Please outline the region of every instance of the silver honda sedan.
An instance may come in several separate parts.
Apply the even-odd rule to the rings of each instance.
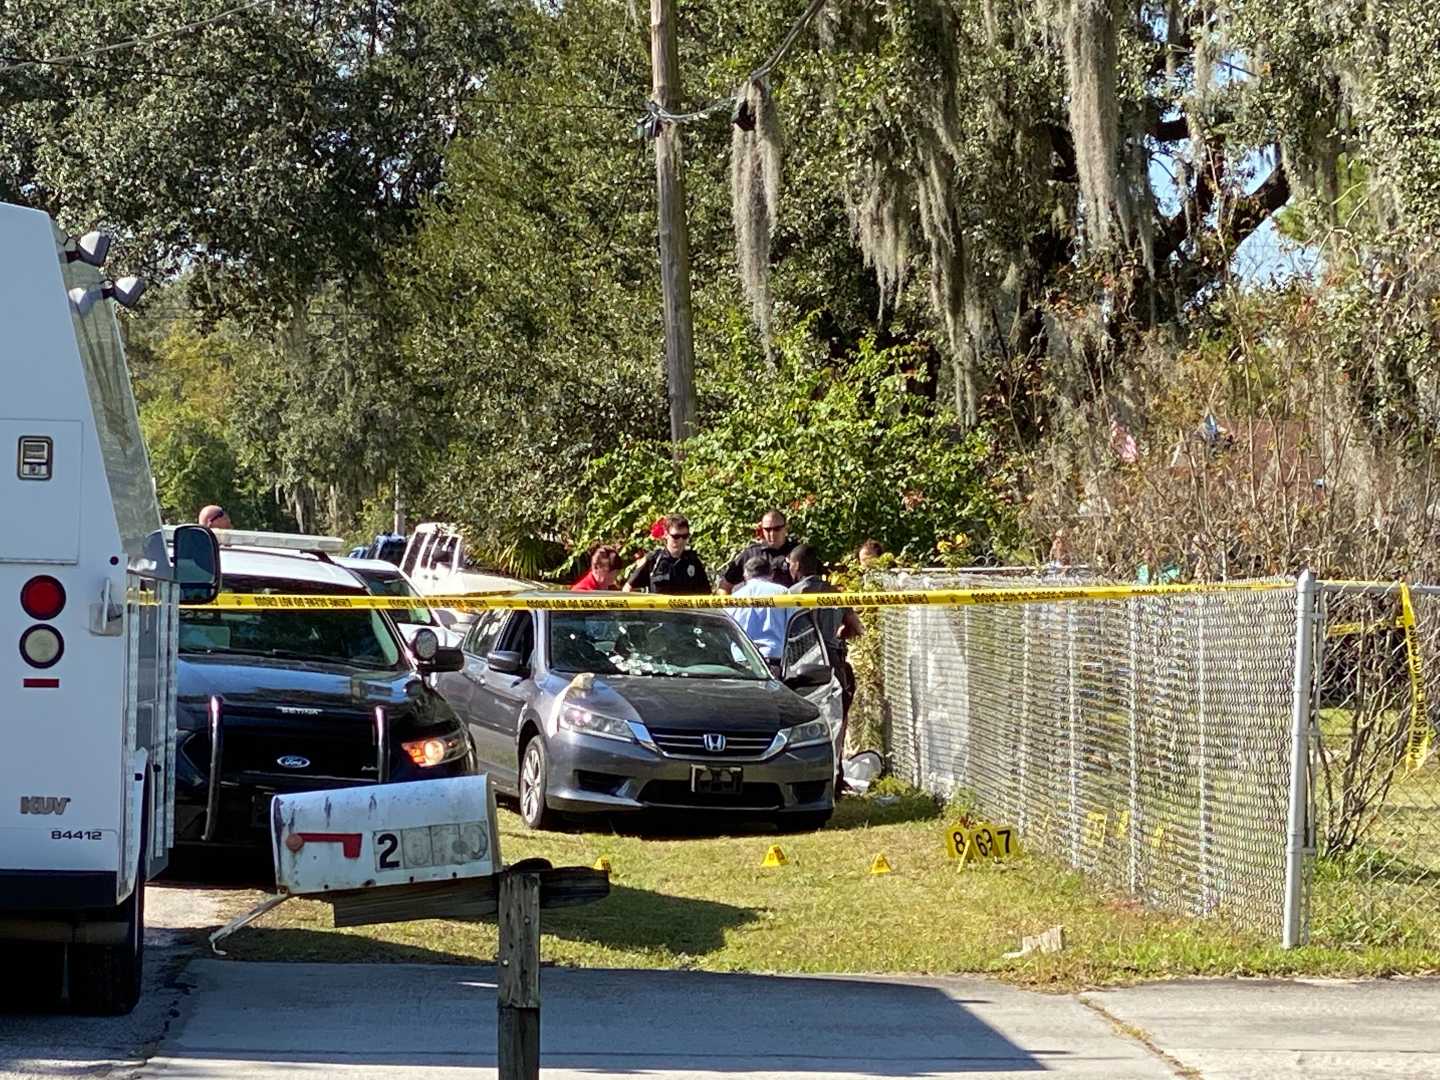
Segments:
[[[788,650],[796,661],[776,679],[754,646],[724,613],[695,611],[588,611],[500,610],[480,616],[462,641],[464,669],[436,676],[436,687],[469,725],[480,764],[500,789],[518,798],[523,819],[534,829],[551,826],[557,813],[625,812],[654,808],[700,810],[771,819],[788,828],[818,827],[832,815],[835,768],[832,724],[803,693],[828,693],[832,671],[804,649]]]

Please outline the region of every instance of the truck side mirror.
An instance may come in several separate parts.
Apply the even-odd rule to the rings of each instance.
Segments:
[[[177,580],[180,586],[180,601],[185,604],[203,604],[212,602],[220,591],[221,573],[218,541],[210,529],[197,525],[180,525],[174,531],[174,563]]]

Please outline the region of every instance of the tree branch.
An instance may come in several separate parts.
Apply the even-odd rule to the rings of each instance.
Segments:
[[[1227,228],[1233,246],[1238,246],[1269,217],[1287,203],[1291,194],[1291,187],[1283,162],[1278,159],[1275,166],[1265,181],[1253,194],[1236,200]]]

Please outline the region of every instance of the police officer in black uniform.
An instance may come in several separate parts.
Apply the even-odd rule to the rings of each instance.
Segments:
[[[683,515],[673,514],[665,518],[665,546],[652,551],[631,573],[624,586],[623,591],[647,590],[653,593],[697,595],[709,593],[711,588],[708,576],[701,560],[688,546],[690,538],[690,524]]]
[[[717,585],[722,593],[729,594],[745,580],[743,570],[747,560],[760,555],[770,563],[770,580],[787,588],[795,582],[787,559],[798,543],[788,535],[788,520],[782,511],[771,509],[763,515],[759,526],[763,539],[746,547],[729,562],[721,573]]]

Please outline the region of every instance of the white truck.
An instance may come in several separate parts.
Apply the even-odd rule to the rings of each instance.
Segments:
[[[144,882],[166,866],[174,829],[176,604],[212,600],[219,586],[219,553],[212,533],[195,525],[176,530],[173,553],[166,544],[111,299],[133,303],[144,286],[137,278],[108,281],[101,272],[110,241],[100,233],[67,239],[42,212],[0,203],[0,446],[0,635],[10,645],[0,669],[0,719],[5,741],[0,756],[0,970],[23,973],[25,1004],[67,997],[72,1009],[100,1014],[132,1009],[142,986]]]

